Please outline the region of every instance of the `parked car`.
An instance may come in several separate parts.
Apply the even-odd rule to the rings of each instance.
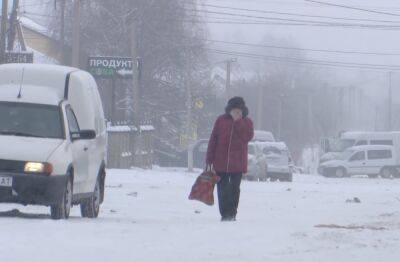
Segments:
[[[352,147],[344,151],[339,159],[327,161],[320,165],[318,172],[326,177],[339,177],[337,178],[349,177],[355,175],[367,175],[372,178],[378,177],[379,175],[384,178],[396,178],[400,177],[400,162],[399,155],[395,147],[384,145],[366,145],[362,146],[358,146]]]
[[[95,80],[89,73],[73,68],[50,65],[18,64],[0,65],[0,144],[4,145],[0,149],[0,202],[41,205],[50,206],[51,215],[52,219],[68,219],[72,205],[80,205],[82,217],[96,218],[99,213],[100,206],[104,198],[106,139],[106,128],[102,104]]]
[[[271,181],[287,181],[292,182],[293,178],[292,174],[295,167],[291,160],[290,153],[287,146],[284,142],[250,142],[248,149],[248,173],[244,177],[245,179],[255,181],[267,181],[268,179]]]
[[[267,164],[267,178],[273,181],[279,180],[280,181],[285,181],[292,182],[293,178],[292,170],[291,166],[292,166],[290,154],[289,150],[287,146],[284,142],[259,142],[258,144],[261,148],[263,154],[265,155]]]

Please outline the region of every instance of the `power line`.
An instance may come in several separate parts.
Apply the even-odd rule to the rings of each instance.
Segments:
[[[396,71],[400,70],[400,66],[396,65],[371,64],[359,63],[353,63],[333,61],[323,60],[317,60],[294,58],[276,56],[264,55],[252,53],[241,52],[222,50],[205,48],[207,50],[214,53],[227,55],[234,56],[256,59],[260,59],[274,61],[291,63],[295,64],[299,64],[318,65],[335,67],[352,68],[360,69],[383,70],[389,70]]]
[[[365,19],[350,18],[344,17],[333,17],[329,16],[311,15],[295,13],[281,12],[266,10],[258,10],[254,9],[240,8],[225,6],[218,5],[204,4],[199,4],[202,6],[223,9],[241,11],[260,13],[272,14],[285,15],[302,17],[317,18],[329,19],[338,20],[352,21],[371,22],[392,23],[400,23],[400,21],[383,20]]]
[[[238,17],[253,18],[267,20],[272,20],[288,22],[292,22],[309,23],[325,25],[332,26],[339,26],[343,27],[350,26],[363,27],[382,28],[399,29],[400,27],[400,26],[378,25],[380,24],[354,24],[340,23],[323,21],[307,20],[295,19],[285,18],[269,17],[261,16],[257,16],[242,14],[235,13],[223,12],[204,10],[191,9],[183,8],[185,10],[191,12],[196,12],[213,14],[217,14],[221,15]]]
[[[271,45],[257,44],[252,43],[236,42],[227,41],[210,39],[204,39],[206,38],[200,39],[199,37],[199,40],[210,42],[227,44],[243,46],[262,47],[266,48],[281,49],[291,50],[306,51],[317,52],[326,53],[330,53],[351,54],[370,55],[391,56],[400,56],[400,53],[392,53],[370,52],[351,51],[339,50],[317,49],[300,48],[292,47],[287,47]]]
[[[318,3],[318,4],[331,6],[343,8],[349,9],[366,12],[371,13],[388,15],[393,16],[399,17],[400,15],[400,14],[386,12],[369,9],[344,5],[335,4],[326,2],[319,1],[313,0],[305,0],[305,1],[314,3]]]

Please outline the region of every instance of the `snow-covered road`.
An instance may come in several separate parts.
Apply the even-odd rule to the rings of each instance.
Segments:
[[[400,254],[400,180],[372,180],[363,178],[343,179],[327,179],[316,176],[297,175],[293,183],[267,183],[243,182],[242,195],[237,223],[220,223],[217,206],[209,207],[186,199],[196,175],[177,169],[157,169],[149,171],[136,170],[126,171],[109,170],[106,197],[99,220],[81,219],[76,206],[69,221],[52,221],[49,217],[47,208],[0,204],[0,261],[38,261],[42,262],[79,261],[113,261],[117,262],[136,261],[304,261],[349,261],[353,262],[398,261]],[[365,229],[345,229],[319,228],[314,226],[333,224],[340,226],[357,226]],[[345,202],[355,197],[359,198],[361,203]],[[6,212],[17,208],[22,212]]]

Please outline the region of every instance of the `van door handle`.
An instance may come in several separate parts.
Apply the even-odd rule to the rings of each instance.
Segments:
[[[84,149],[85,152],[88,151],[89,148],[85,146]]]

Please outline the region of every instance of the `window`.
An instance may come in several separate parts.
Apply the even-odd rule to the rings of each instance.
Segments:
[[[198,151],[202,153],[206,153],[208,148],[208,144],[206,143],[202,143],[201,145],[200,143],[200,147],[199,145]]]
[[[80,131],[79,126],[74,113],[70,107],[68,107],[66,108],[66,112],[69,128],[70,133],[78,133]]]
[[[248,148],[248,154],[253,155],[257,154],[256,153],[255,146],[254,145],[250,145],[249,143]]]
[[[392,157],[392,153],[391,150],[369,150],[368,153],[368,159],[372,160],[383,159],[390,159]]]
[[[60,111],[59,106],[22,103],[0,102],[0,135],[7,135],[27,137],[52,138],[57,139],[62,139],[64,135],[63,131]]]
[[[356,142],[355,146],[367,145],[367,141],[365,140],[360,140]]]
[[[263,149],[263,153],[266,155],[281,155],[282,153],[282,152],[279,148],[271,146],[268,146]]]
[[[393,140],[371,140],[370,144],[373,145],[393,145]]]
[[[365,160],[365,153],[364,151],[360,151],[356,153],[350,158],[350,161],[360,161]]]

